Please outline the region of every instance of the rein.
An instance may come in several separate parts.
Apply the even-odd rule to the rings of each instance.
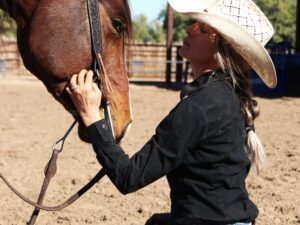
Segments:
[[[47,189],[51,179],[56,173],[57,169],[56,162],[60,153],[61,153],[64,147],[64,143],[69,134],[77,123],[77,118],[72,124],[63,137],[56,142],[52,147],[52,155],[50,159],[45,168],[45,176],[44,180],[39,196],[37,203],[28,199],[14,188],[0,172],[0,177],[13,192],[24,201],[29,204],[35,207],[35,208],[27,225],[33,225],[40,211],[40,210],[51,211],[59,211],[65,208],[77,200],[81,196],[85,193],[99,181],[106,174],[103,168],[82,188],[62,203],[58,205],[54,206],[46,206],[42,205],[44,198]],[[106,76],[104,65],[102,60],[103,50],[103,45],[101,25],[101,20],[98,0],[87,0],[87,5],[91,36],[92,47],[93,61],[93,70],[96,75],[95,79],[98,83],[98,85],[104,96],[101,107],[105,108],[104,109],[105,119],[108,120],[112,133],[114,134],[111,117],[110,110],[110,105],[107,96],[103,87],[103,83],[101,77],[101,73]]]

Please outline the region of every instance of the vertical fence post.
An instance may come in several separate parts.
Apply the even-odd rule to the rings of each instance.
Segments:
[[[177,46],[176,53],[176,80],[177,83],[181,83],[182,81],[183,63],[183,59],[179,53],[179,51],[181,47],[182,46]]]
[[[17,68],[19,69],[21,65],[21,59],[22,61],[21,56],[19,51],[17,48],[16,52],[17,64]]]
[[[168,11],[167,18],[167,34],[166,53],[166,62],[167,60],[166,67],[166,83],[169,84],[171,83],[172,63],[171,65],[172,57],[172,50],[173,32],[173,12],[171,7],[168,3],[167,13]]]
[[[296,24],[296,52],[299,53],[300,51],[300,0],[297,0],[297,9]]]

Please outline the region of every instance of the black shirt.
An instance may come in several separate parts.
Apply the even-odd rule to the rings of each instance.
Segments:
[[[98,160],[115,186],[124,194],[133,192],[145,186],[166,175],[171,189],[171,205],[172,225],[224,224],[238,222],[251,222],[258,216],[258,210],[249,198],[244,184],[251,165],[245,151],[245,139],[246,135],[243,115],[240,110],[238,98],[222,72],[217,71],[202,76],[184,88],[181,93],[182,99],[163,121],[158,125],[155,135],[144,145],[142,149],[130,158],[124,152],[120,146],[116,144],[105,120],[99,121],[91,125],[88,129]]]

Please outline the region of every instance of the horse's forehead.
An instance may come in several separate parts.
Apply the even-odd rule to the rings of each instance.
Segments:
[[[118,0],[114,1],[108,0],[102,1],[103,3],[103,5],[107,11],[109,15],[114,16],[121,17],[125,18],[126,16],[126,10],[124,2],[124,0]]]

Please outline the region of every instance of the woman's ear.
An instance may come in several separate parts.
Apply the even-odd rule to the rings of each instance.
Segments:
[[[218,35],[216,30],[213,28],[207,25],[205,25],[205,30],[208,32],[210,40],[214,43],[216,41],[217,35]]]
[[[213,32],[209,34],[209,37],[213,44],[214,42],[215,44],[217,37],[217,33],[215,32]]]

